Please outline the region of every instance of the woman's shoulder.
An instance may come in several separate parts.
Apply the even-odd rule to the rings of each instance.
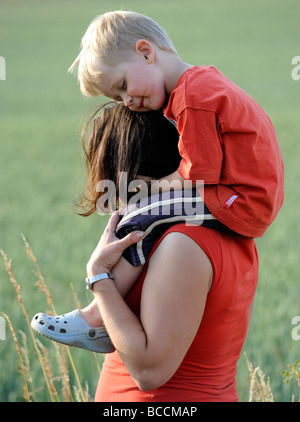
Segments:
[[[169,242],[173,242],[175,247],[182,249],[183,245],[182,242],[185,237],[192,239],[194,241],[189,243],[191,249],[195,250],[201,248],[210,256],[209,250],[213,248],[213,255],[217,255],[221,252],[222,236],[218,231],[197,225],[187,224],[178,224],[169,228],[159,240],[159,244],[165,237],[169,238]]]
[[[169,238],[169,244],[173,244],[174,254],[176,250],[178,254],[188,247],[189,254],[195,253],[199,249],[203,251],[210,261],[216,276],[220,276],[224,271],[224,266],[229,272],[232,266],[237,266],[242,272],[249,267],[251,267],[258,262],[257,251],[255,240],[238,235],[230,234],[201,226],[195,225],[178,224],[169,228],[159,240],[157,246],[161,243],[164,238]],[[187,242],[183,243],[185,237],[189,238],[192,240],[187,247]]]

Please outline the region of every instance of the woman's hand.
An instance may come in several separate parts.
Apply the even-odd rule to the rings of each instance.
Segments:
[[[140,231],[132,232],[122,239],[118,239],[115,234],[119,219],[119,213],[114,213],[110,219],[103,233],[97,246],[93,252],[87,265],[87,273],[88,277],[104,272],[110,272],[119,260],[122,255],[123,251],[133,244],[139,241],[143,237],[144,233]]]

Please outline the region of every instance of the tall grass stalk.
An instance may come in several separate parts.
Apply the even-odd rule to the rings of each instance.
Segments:
[[[49,290],[47,286],[36,259],[31,248],[26,240],[25,236],[22,233],[22,236],[25,246],[27,254],[34,264],[36,271],[36,276],[38,277],[38,281],[36,282],[36,286],[46,295],[47,301],[53,313],[53,315],[57,315],[53,301]],[[72,368],[75,377],[80,393],[82,400],[85,401],[85,397],[79,378],[74,362],[68,347],[66,349]]]
[[[30,320],[22,297],[20,285],[16,281],[11,264],[5,252],[0,249],[10,281],[16,291],[17,300],[20,305],[30,332],[34,347],[37,354],[51,402],[60,402],[59,395],[55,387],[54,382],[55,378],[53,377],[48,350],[40,341],[36,339],[33,331],[31,327]],[[60,375],[60,379],[62,386],[62,393],[64,401],[70,402],[74,400],[69,380],[69,372],[66,360],[67,353],[77,385],[74,391],[76,401],[89,401],[89,396],[88,387],[86,386],[84,391],[80,382],[78,374],[72,357],[69,348],[60,344],[53,342],[55,349],[56,360],[58,364]],[[37,401],[33,383],[30,371],[30,366],[27,345],[27,339],[25,334],[21,332],[23,339],[23,347],[20,347],[15,330],[8,316],[3,314],[8,322],[9,328],[13,337],[19,358],[21,371],[24,379],[24,397],[26,401],[32,401]],[[33,261],[35,268],[35,273],[38,278],[36,285],[40,291],[46,295],[47,301],[51,308],[51,311],[55,316],[56,312],[52,298],[36,259],[31,249],[24,236],[22,235],[28,257]],[[30,383],[31,391],[29,391],[29,385]]]
[[[24,379],[24,397],[27,402],[31,402],[30,397],[27,380],[26,374],[25,367],[22,356],[21,349],[19,345],[15,331],[9,318],[5,313],[1,313],[5,318],[7,320],[10,331],[14,340],[19,359],[20,365],[20,369]]]
[[[8,272],[10,280],[16,292],[17,298],[23,312],[26,321],[29,328],[30,332],[36,352],[41,366],[44,377],[50,397],[51,401],[55,401],[55,400],[52,394],[49,382],[43,362],[43,360],[34,335],[32,330],[27,312],[22,298],[21,291],[20,287],[16,281],[13,273],[11,263],[8,259],[4,251],[1,248],[0,251],[4,260],[6,271]]]
[[[25,333],[21,330],[19,330],[19,332],[22,337],[22,341],[23,345],[21,346],[21,350],[24,361],[24,365],[25,375],[27,382],[25,383],[24,390],[24,396],[26,400],[26,388],[27,383],[30,387],[29,397],[32,397],[35,402],[37,401],[37,397],[36,397],[34,385],[33,380],[31,373],[30,363],[28,347],[27,337]]]
[[[246,354],[245,355],[247,365],[249,372],[250,379],[249,398],[249,402],[274,402],[273,394],[271,390],[269,377],[265,382],[265,375],[262,370],[258,366],[255,370],[251,362],[250,363]]]
[[[47,376],[47,377],[49,381],[49,385],[51,392],[52,395],[55,400],[59,402],[59,397],[56,388],[55,388],[53,376],[50,362],[49,355],[47,348],[41,343],[39,339],[36,340],[36,341],[39,348],[41,352],[40,353]]]

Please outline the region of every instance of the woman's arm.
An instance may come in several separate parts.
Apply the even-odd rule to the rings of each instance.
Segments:
[[[176,232],[166,236],[152,256],[144,283],[141,300],[141,312],[140,319],[132,312],[122,298],[113,281],[108,279],[95,283],[94,288],[95,297],[100,308],[104,323],[113,342],[128,370],[140,389],[147,391],[158,387],[169,380],[179,366],[192,342],[200,324],[212,278],[212,268],[209,260],[201,248],[189,237],[181,233]],[[111,242],[103,242],[107,244],[98,255],[99,259],[90,268],[96,268],[105,271],[111,270],[106,266],[105,251],[111,247]]]

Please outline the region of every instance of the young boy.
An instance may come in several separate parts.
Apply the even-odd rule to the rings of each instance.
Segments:
[[[98,96],[102,94],[117,101],[121,101],[132,110],[137,112],[164,109],[165,115],[176,122],[180,137],[178,146],[181,160],[177,171],[163,178],[171,182],[177,179],[183,185],[184,180],[203,181],[204,185],[198,188],[211,214],[227,227],[240,235],[251,237],[262,236],[278,214],[283,202],[283,162],[276,134],[270,119],[254,100],[213,66],[192,66],[181,60],[166,33],[158,24],[146,16],[132,12],[115,12],[107,13],[98,17],[92,22],[82,40],[82,50],[70,69],[72,71],[78,64],[78,75],[82,92],[86,95]]]
[[[180,180],[204,181],[204,191],[205,203],[215,217],[232,230],[247,237],[261,237],[275,219],[283,202],[284,192],[284,172],[282,156],[276,134],[270,119],[254,100],[213,66],[191,66],[181,60],[166,33],[156,22],[146,16],[132,12],[115,11],[99,16],[91,23],[82,40],[82,50],[69,70],[73,70],[78,63],[78,76],[82,92],[86,95],[96,96],[102,94],[115,100],[122,101],[133,111],[157,110],[163,107],[167,117],[176,121],[180,138],[178,147],[182,159],[177,171],[164,179],[171,181],[175,179]]]

